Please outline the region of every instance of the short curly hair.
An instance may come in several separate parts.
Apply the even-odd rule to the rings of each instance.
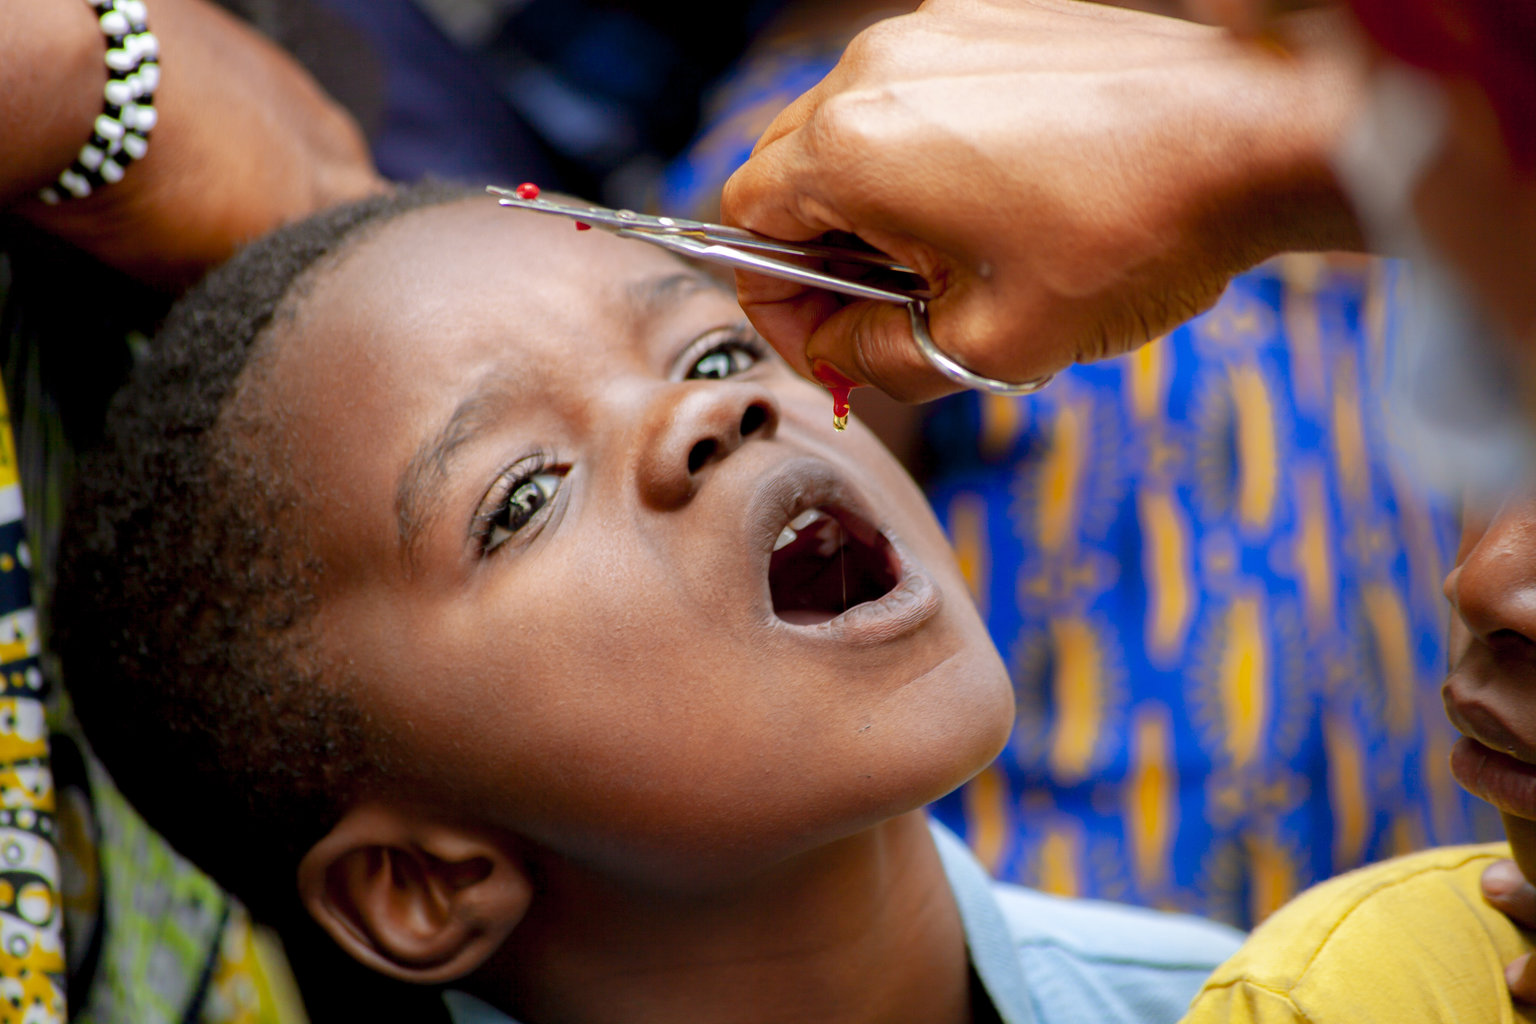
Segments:
[[[475,195],[462,186],[430,183],[336,208],[252,243],[177,303],[108,412],[104,443],[83,462],[60,544],[59,581],[54,601],[54,642],[74,709],[94,749],[126,796],[179,849],[260,913],[286,917],[296,909],[294,873],[299,860],[365,786],[389,777],[388,757],[344,679],[321,679],[312,633],[315,564],[305,542],[300,492],[285,469],[280,426],[256,401],[233,400],[260,382],[268,326],[289,316],[315,274],[375,227],[405,213]]]

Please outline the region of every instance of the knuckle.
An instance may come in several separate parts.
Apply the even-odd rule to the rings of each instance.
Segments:
[[[848,147],[858,151],[870,150],[889,134],[889,125],[895,102],[892,88],[882,86],[841,92],[828,98],[819,108],[816,120],[816,138],[820,144]]]
[[[863,70],[875,71],[902,64],[914,32],[909,19],[898,17],[887,17],[873,22],[858,32],[845,48],[842,63]]]
[[[743,172],[739,169],[727,179],[722,188],[721,201],[722,218],[730,222],[744,214],[746,206],[746,198]]]

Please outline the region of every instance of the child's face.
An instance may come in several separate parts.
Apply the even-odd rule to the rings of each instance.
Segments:
[[[1451,625],[1451,672],[1442,689],[1450,720],[1464,735],[1452,753],[1452,770],[1462,785],[1500,810],[1516,856],[1528,877],[1536,879],[1536,496],[1526,495],[1508,500],[1492,520],[1469,511],[1456,566],[1447,578],[1444,589],[1456,612]]]
[[[428,209],[389,223],[316,279],[293,321],[274,329],[275,359],[258,401],[278,412],[297,478],[313,495],[301,515],[320,562],[319,640],[334,679],[354,681],[366,709],[393,738],[416,796],[600,869],[674,881],[727,877],[912,809],[960,784],[1000,750],[1013,719],[1009,683],[930,512],[913,484],[865,429],[833,434],[829,397],[762,352],[731,296],[649,245],[575,230],[563,220],[500,210],[489,200]],[[789,520],[816,508],[827,516],[774,556]],[[823,557],[839,532],[852,536],[842,556]],[[859,606],[834,618],[845,591]]]

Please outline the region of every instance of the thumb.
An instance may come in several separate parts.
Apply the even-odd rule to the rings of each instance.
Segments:
[[[819,324],[807,340],[805,352],[808,363],[827,362],[857,383],[870,385],[901,401],[919,403],[961,390],[929,364],[913,339],[906,305],[875,301],[860,301],[845,306]]]
[[[1496,861],[1486,868],[1481,879],[1483,895],[1490,905],[1504,914],[1517,926],[1528,928],[1536,926],[1536,887],[1526,880],[1519,868],[1513,860],[1504,859]],[[1536,1003],[1536,960],[1528,953],[1511,962],[1506,968],[1506,978],[1509,989],[1515,999],[1527,1003]]]
[[[1506,980],[1511,994],[1516,1001],[1529,1004],[1536,1003],[1536,958],[1527,952],[1513,961],[1505,968]]]
[[[1526,880],[1516,863],[1509,859],[1502,859],[1493,862],[1485,869],[1481,878],[1482,892],[1488,903],[1521,927],[1530,928],[1536,927],[1536,887]]]

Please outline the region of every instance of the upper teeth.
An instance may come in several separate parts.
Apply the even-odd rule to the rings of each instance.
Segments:
[[[839,521],[817,509],[813,508],[800,513],[785,526],[775,542],[774,550],[778,551],[796,540],[800,532],[820,520],[819,532],[821,541],[818,552],[822,557],[830,556],[842,546],[843,534]]]

